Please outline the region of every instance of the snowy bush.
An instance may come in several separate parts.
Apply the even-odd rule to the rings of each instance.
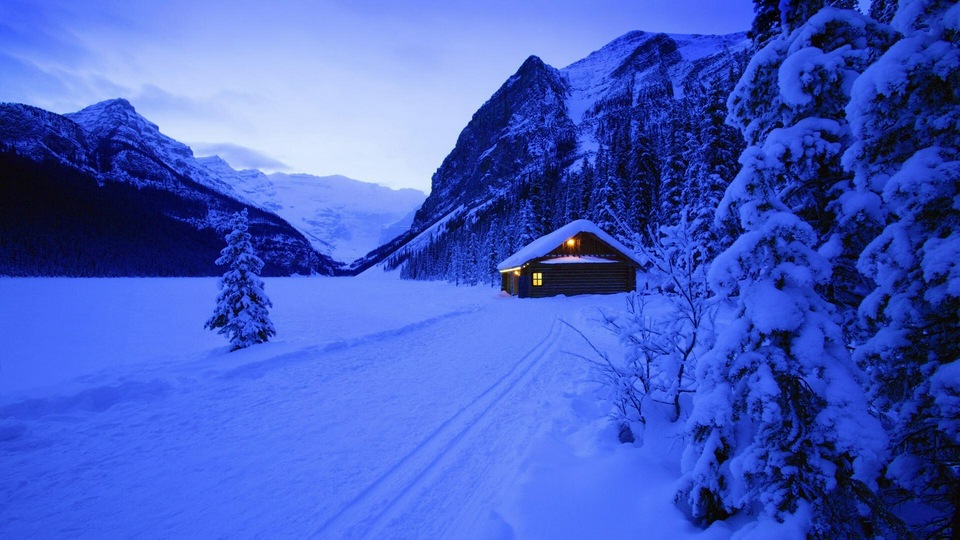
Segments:
[[[229,267],[219,282],[220,292],[214,314],[205,324],[205,328],[218,329],[219,334],[226,334],[234,350],[265,342],[276,333],[273,325],[268,316],[268,308],[273,305],[264,292],[264,284],[258,275],[264,263],[255,253],[248,230],[247,209],[235,214],[230,223],[231,232],[226,235],[227,246],[221,251],[221,257],[217,259],[216,264]]]
[[[646,281],[660,292],[659,297],[666,301],[666,305],[655,311],[650,308],[650,300],[643,294],[633,293],[627,296],[625,313],[604,315],[604,325],[617,336],[623,351],[623,362],[614,362],[604,355],[603,362],[598,362],[598,373],[608,392],[608,398],[614,405],[614,419],[619,423],[622,438],[630,425],[647,423],[646,412],[652,404],[669,405],[673,422],[682,416],[681,396],[694,392],[693,377],[697,356],[711,344],[715,307],[710,301],[706,277],[705,254],[693,235],[700,225],[695,221],[688,221],[684,212],[679,223],[650,234],[656,240],[652,246],[638,246],[639,255],[648,262]]]

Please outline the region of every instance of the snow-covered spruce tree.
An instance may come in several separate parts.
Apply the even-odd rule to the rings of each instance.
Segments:
[[[685,94],[696,97],[699,93],[717,97],[709,99],[692,99],[694,108],[691,113],[700,120],[695,133],[695,143],[688,146],[685,151],[688,166],[684,176],[687,180],[684,184],[682,198],[686,207],[685,211],[691,223],[696,224],[691,236],[699,246],[707,260],[711,260],[721,251],[732,243],[729,227],[715,223],[714,215],[728,183],[738,172],[737,157],[742,153],[744,146],[738,130],[726,124],[726,107],[720,97],[721,93],[730,94],[719,77],[711,81],[706,81],[698,88],[687,90]],[[732,71],[727,75],[734,81],[739,77]],[[723,145],[711,144],[711,141],[728,141]]]
[[[731,123],[740,128],[748,145],[761,145],[773,129],[794,128],[796,137],[773,149],[787,166],[780,180],[781,199],[800,218],[812,226],[817,236],[814,246],[832,262],[833,278],[824,291],[830,301],[850,308],[843,311],[852,313],[867,289],[854,263],[870,235],[862,234],[863,222],[838,220],[842,197],[853,190],[852,175],[841,164],[842,153],[854,142],[844,110],[853,82],[895,39],[893,30],[853,11],[826,8],[790,34],[782,34],[755,55],[728,102]],[[811,8],[790,7],[784,1],[780,7],[786,13],[805,12]],[[783,22],[783,28],[792,28]]]
[[[718,336],[716,346],[699,362],[698,389],[688,427],[692,441],[683,461],[688,483],[686,493],[695,515],[709,521],[745,509],[782,522],[793,514],[810,515],[809,535],[826,538],[865,535],[869,525],[857,522],[858,506],[878,473],[886,439],[877,421],[868,414],[866,399],[831,306],[816,290],[830,278],[830,264],[813,249],[815,232],[777,198],[775,161],[768,170],[762,154],[746,151],[743,170],[728,190],[728,199],[740,201],[739,216],[745,232],[713,264],[710,283],[718,293],[736,301],[735,321]]]
[[[205,324],[205,328],[218,330],[219,334],[226,334],[234,350],[265,342],[277,333],[268,315],[268,308],[272,307],[272,303],[264,292],[264,285],[259,275],[264,263],[255,253],[248,230],[248,214],[245,210],[234,214],[229,224],[230,232],[226,236],[227,245],[215,263],[229,268],[219,281],[220,291],[213,316]]]
[[[525,200],[522,204],[519,217],[519,229],[516,235],[517,239],[515,249],[518,249],[538,238],[543,234],[538,224],[537,218],[534,212],[533,207],[529,200]]]
[[[876,285],[859,308],[869,336],[855,351],[856,360],[871,371],[878,407],[889,421],[894,458],[885,472],[891,484],[886,494],[896,501],[909,503],[901,509],[905,518],[925,538],[957,538],[960,533],[960,361],[960,130],[960,6],[953,1],[903,0],[892,24],[905,35],[856,81],[847,111],[858,142],[845,157],[856,174],[858,209],[886,225],[864,251],[858,266]]]
[[[679,497],[689,503],[694,516],[705,524],[743,510],[782,522],[791,518],[812,537],[869,537],[881,526],[883,512],[871,490],[882,462],[886,439],[878,421],[869,415],[859,372],[849,356],[836,309],[825,295],[831,282],[831,259],[850,254],[838,249],[821,253],[817,250],[836,232],[830,203],[849,186],[849,176],[840,166],[840,157],[851,141],[843,110],[853,80],[892,40],[892,31],[853,11],[826,7],[801,25],[799,14],[813,12],[812,3],[782,1],[780,5],[782,32],[755,55],[729,100],[730,122],[739,127],[749,145],[740,158],[742,169],[728,188],[716,218],[736,217],[742,230],[737,240],[712,263],[711,285],[717,293],[736,303],[735,321],[717,336],[717,345],[699,361],[694,409],[687,426],[690,439],[682,464],[685,483]]]

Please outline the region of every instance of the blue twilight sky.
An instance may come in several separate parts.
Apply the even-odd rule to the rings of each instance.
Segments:
[[[235,167],[324,175],[340,174],[393,187],[414,187],[428,192],[432,176],[473,114],[531,53],[560,69],[632,30],[684,33],[729,33],[748,29],[752,16],[752,0],[425,0],[421,1],[347,0],[286,1],[282,0],[1,0],[0,5],[0,101],[26,103],[64,114],[103,100],[123,96],[167,135],[191,145],[198,155],[219,154]]]

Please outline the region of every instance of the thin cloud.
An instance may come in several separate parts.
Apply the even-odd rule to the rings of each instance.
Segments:
[[[256,150],[231,143],[204,143],[190,143],[191,147],[197,156],[218,156],[224,160],[236,169],[257,169],[267,172],[289,171],[290,167],[282,162]]]
[[[0,72],[4,75],[0,80],[0,101],[18,102],[36,106],[58,113],[74,112],[101,100],[130,95],[130,90],[96,73],[77,74],[55,66],[44,68],[29,60],[20,58],[0,52]]]

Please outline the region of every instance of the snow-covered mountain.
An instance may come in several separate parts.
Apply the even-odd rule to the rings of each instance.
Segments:
[[[217,155],[197,159],[214,176],[222,180],[243,197],[280,216],[304,234],[318,251],[329,255],[336,260],[348,262],[359,258],[404,232],[412,220],[412,213],[418,209],[426,197],[423,192],[413,189],[395,190],[376,184],[359,181],[338,175],[322,177],[304,174],[290,174],[276,173],[267,175],[257,170],[235,170]]]
[[[445,278],[475,282],[494,274],[493,266],[522,244],[521,238],[536,237],[575,219],[588,218],[617,235],[676,217],[682,200],[714,197],[719,179],[729,180],[743,142],[737,131],[723,125],[725,100],[748,59],[749,42],[743,33],[723,36],[673,35],[633,32],[619,38],[584,59],[560,70],[532,55],[475,114],[432,179],[432,190],[405,237],[354,265],[359,269],[382,261],[388,267],[402,266],[405,276],[415,278]]]
[[[129,101],[118,99],[98,103],[75,113],[60,115],[22,104],[0,104],[0,148],[4,165],[0,170],[0,191],[3,195],[2,246],[8,254],[0,274],[130,275],[206,275],[219,272],[215,265],[227,216],[244,206],[253,207],[250,226],[267,274],[317,273],[328,274],[340,272],[341,262],[360,257],[406,229],[426,195],[413,189],[395,190],[338,176],[266,174],[256,170],[236,171],[219,157],[196,158],[190,147],[161,133],[159,127],[138,114]]]
[[[123,98],[96,103],[77,112],[64,115],[67,119],[74,121],[85,131],[95,153],[100,160],[101,173],[109,174],[112,180],[123,180],[139,186],[154,186],[175,191],[184,189],[183,183],[176,177],[183,176],[211,189],[228,194],[232,191],[228,185],[209,173],[194,157],[190,147],[161,133],[157,125],[138,114],[132,105]]]

